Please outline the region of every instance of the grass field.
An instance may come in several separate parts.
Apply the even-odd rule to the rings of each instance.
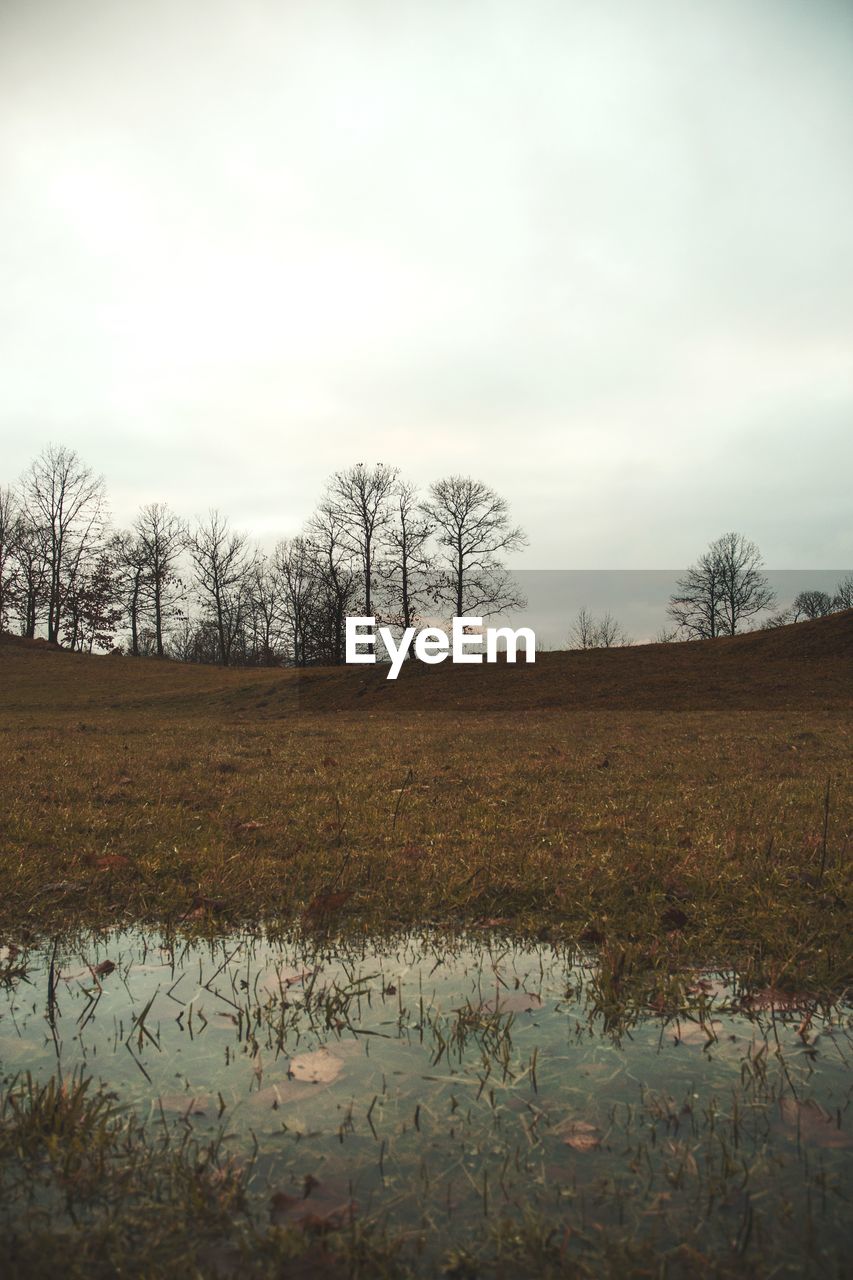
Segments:
[[[670,962],[693,953],[762,968],[776,981],[836,988],[851,978],[849,943],[853,614],[718,642],[542,656],[533,667],[461,668],[408,666],[397,682],[386,681],[381,670],[231,671],[123,658],[92,658],[9,642],[0,647],[0,921],[12,933],[124,920],[237,922],[301,918],[308,924],[502,921],[520,931],[553,931]]]
[[[0,643],[0,992],[9,1007],[0,1019],[0,1199],[8,1196],[0,1258],[9,1276],[458,1276],[842,1276],[839,1236],[850,1136],[843,1072],[849,1027],[853,705],[853,613],[766,633],[707,643],[540,656],[534,667],[406,668],[394,684],[379,669],[231,671],[120,657],[85,657],[8,639]],[[476,1001],[435,1013],[430,1032],[450,1075],[381,1073],[381,1095],[406,1087],[438,1090],[429,1142],[408,1114],[383,1130],[364,1040],[388,1031],[358,1018],[398,1001],[396,1036],[423,1044],[425,1020],[380,973],[337,980],[296,1002],[286,986],[259,989],[249,970],[232,972],[227,998],[235,1045],[212,1052],[216,1030],[144,1022],[150,1005],[130,995],[150,948],[167,956],[171,982],[190,964],[208,1000],[239,939],[301,939],[291,982],[346,951],[441,933],[489,956],[494,946],[583,967],[584,1000],[567,1057],[559,992],[507,1016]],[[482,1152],[481,1221],[429,1271],[424,1252],[443,1239],[440,1225],[386,1232],[383,1218],[328,1215],[307,1159],[327,1160],[343,1098],[349,1097],[341,1160],[376,1138],[379,1186],[397,1150],[400,1186],[466,1124],[466,1153]],[[266,1141],[306,1189],[273,1195],[271,1228],[261,1218],[250,1139],[225,1110],[221,1133],[199,1140],[188,1093],[167,1125],[155,1083],[109,1087],[118,1038],[102,1039],[111,1018],[132,1019],[127,1048],[150,1052],[163,1072],[209,1052],[214,1092],[232,1078],[226,1064],[291,1058],[275,1089],[308,1091],[318,1108],[302,1134],[290,1109],[248,1118],[275,1122]],[[291,1079],[296,1021],[306,1042],[341,1054],[342,1092],[334,1106]],[[514,1192],[500,1215],[488,1209],[518,1133],[514,1167],[523,1189],[565,1178],[557,1223]],[[61,1042],[90,1066],[86,1079],[51,1066]],[[637,1094],[632,1070],[662,1074],[663,1088]],[[90,1061],[83,1031],[103,998],[108,1012],[87,1031],[101,1051]],[[670,1097],[680,1078],[692,1081],[683,1110]],[[28,1042],[42,1074],[21,1074]],[[163,1124],[140,1119],[156,1094]],[[482,1079],[461,1112],[454,1093]],[[83,979],[57,979],[76,956]],[[129,936],[141,956],[120,958]],[[215,977],[202,985],[203,955]]]

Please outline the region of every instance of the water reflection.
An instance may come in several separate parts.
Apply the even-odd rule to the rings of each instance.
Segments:
[[[86,1072],[150,1125],[222,1136],[225,1148],[248,1167],[250,1191],[273,1222],[296,1223],[307,1211],[336,1225],[349,1215],[425,1237],[426,1258],[472,1238],[484,1223],[536,1212],[563,1233],[569,1254],[595,1233],[620,1231],[668,1246],[685,1240],[706,1251],[761,1252],[765,1261],[835,1256],[844,1247],[846,1204],[842,1191],[851,1174],[851,1024],[848,1008],[822,1009],[775,992],[741,992],[735,975],[710,972],[687,975],[678,1008],[614,1007],[595,959],[551,948],[426,934],[386,940],[264,942],[251,935],[190,942],[135,931],[80,939],[75,945],[4,958],[8,981],[0,990],[0,1064],[7,1086],[15,1073],[30,1070],[38,1080]]]

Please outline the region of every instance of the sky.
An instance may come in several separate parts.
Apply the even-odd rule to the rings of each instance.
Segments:
[[[506,497],[530,544],[510,562],[522,569],[659,569],[686,566],[720,533],[737,528],[757,542],[769,567],[848,569],[853,563],[853,5],[847,0],[556,0],[0,0],[0,483],[12,481],[48,441],[69,445],[106,478],[116,521],[128,523],[140,503],[163,500],[188,517],[216,506],[265,543],[299,532],[333,468],[386,460],[422,486],[451,472],[475,475]]]

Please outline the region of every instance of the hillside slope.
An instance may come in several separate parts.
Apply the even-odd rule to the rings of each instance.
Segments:
[[[384,667],[231,670],[141,659],[80,655],[9,637],[0,639],[0,715],[43,713],[60,716],[147,710],[184,717],[219,713],[226,718],[270,719],[302,712],[350,711],[362,715],[452,711],[481,713],[585,707],[679,710],[833,706],[853,702],[853,610],[819,620],[720,640],[578,652],[539,653],[535,664],[466,666],[406,664],[397,681],[388,681]]]

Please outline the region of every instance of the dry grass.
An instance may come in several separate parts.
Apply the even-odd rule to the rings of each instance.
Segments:
[[[835,987],[849,979],[851,689],[849,671],[853,614],[735,641],[544,657],[532,668],[412,668],[394,685],[376,671],[233,672],[125,659],[86,658],[20,645],[1,646],[0,923],[9,935],[131,918],[173,921],[285,920],[308,908],[307,924],[499,921],[522,931],[561,931],[672,966],[699,954],[759,968],[773,981]]]

